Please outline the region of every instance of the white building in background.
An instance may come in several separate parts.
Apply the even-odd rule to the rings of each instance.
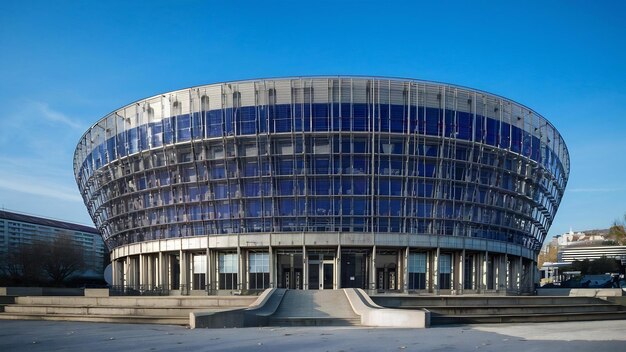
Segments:
[[[570,229],[570,231],[562,235],[555,236],[556,242],[559,247],[563,247],[573,245],[590,244],[594,242],[601,242],[606,240],[606,230],[595,231],[597,230],[589,231],[583,231],[575,232]]]

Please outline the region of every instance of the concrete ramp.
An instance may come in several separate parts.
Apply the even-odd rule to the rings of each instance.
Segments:
[[[268,289],[249,308],[217,312],[190,312],[190,328],[216,328],[239,327],[276,326],[359,326],[423,328],[430,326],[430,313],[425,310],[413,310],[389,309],[376,305],[363,290],[351,289],[312,291],[276,289]]]
[[[289,290],[286,293],[280,305],[274,314],[269,317],[268,325],[277,326],[333,326],[360,325],[360,318],[353,310],[343,290],[329,290],[315,291]]]

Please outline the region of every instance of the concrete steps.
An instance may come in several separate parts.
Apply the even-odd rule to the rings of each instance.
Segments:
[[[352,318],[316,317],[289,317],[279,318],[272,317],[270,320],[270,326],[357,326],[361,325],[360,317],[356,318]]]
[[[285,294],[276,312],[270,316],[268,322],[270,326],[337,326],[360,325],[360,318],[353,310],[343,290],[304,291],[296,290],[288,290]]]
[[[372,299],[382,306],[405,309],[425,308],[431,312],[431,325],[478,323],[558,322],[563,321],[606,320],[626,319],[626,309],[622,306],[601,299],[589,297],[491,297],[451,297],[441,296],[437,297],[401,296],[376,296]]]
[[[246,307],[255,301],[256,297],[250,296],[166,297],[86,297],[64,296],[29,296],[25,297],[16,297],[13,304],[4,305],[4,312],[0,312],[0,319],[13,320],[60,320],[123,323],[139,323],[189,325],[189,313],[197,311],[219,311]]]

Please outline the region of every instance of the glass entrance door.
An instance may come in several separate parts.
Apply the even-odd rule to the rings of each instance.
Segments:
[[[329,261],[324,261],[322,267],[321,265],[322,273],[321,272],[319,276],[323,277],[323,283],[322,288],[325,289],[333,289],[334,269],[334,264],[332,261],[328,262]]]
[[[313,290],[334,289],[334,260],[310,260],[308,266],[308,285],[309,289]]]

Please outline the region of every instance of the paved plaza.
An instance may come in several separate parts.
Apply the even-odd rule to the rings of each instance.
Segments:
[[[36,321],[0,321],[0,351],[86,351],[90,352],[133,351],[419,351],[551,351],[626,351],[626,320],[612,321],[552,323],[473,325],[436,327],[428,329],[395,329],[348,327],[279,327],[232,329],[200,329],[192,330],[178,326],[135,324],[118,324]]]

